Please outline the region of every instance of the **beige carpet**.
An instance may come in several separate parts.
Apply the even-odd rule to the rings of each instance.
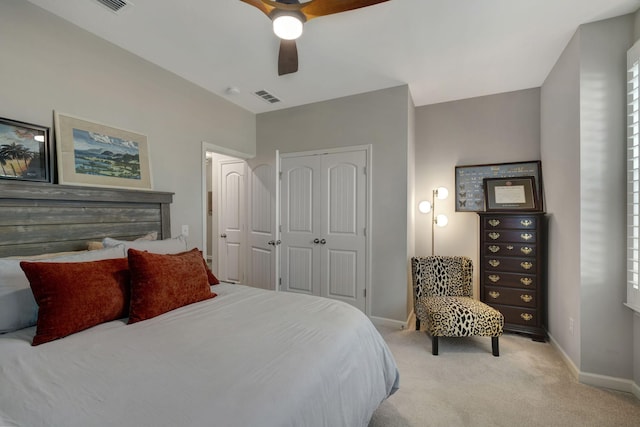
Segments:
[[[464,338],[439,338],[439,356],[431,356],[431,339],[423,332],[379,327],[395,358],[400,372],[400,390],[380,405],[368,427],[489,426],[599,426],[640,426],[640,401],[632,395],[580,384],[574,378],[556,350],[548,343],[540,343],[519,335],[507,334],[500,338],[500,357],[491,356],[491,339],[478,337]]]

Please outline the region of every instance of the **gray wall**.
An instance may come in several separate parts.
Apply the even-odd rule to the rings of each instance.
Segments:
[[[0,69],[0,117],[8,118],[53,127],[53,109],[119,128],[131,130],[147,135],[150,149],[154,190],[176,192],[172,209],[172,234],[179,234],[182,223],[190,226],[189,244],[202,248],[202,167],[201,142],[206,141],[250,154],[255,153],[255,116],[223,99],[105,41],[25,1],[17,0],[3,0],[0,5],[0,55],[2,62]]]
[[[626,192],[625,169],[625,127],[626,51],[632,44],[633,17],[629,15],[581,26],[549,75],[542,88],[542,157],[544,176],[555,184],[547,191],[548,209],[552,215],[550,249],[550,333],[580,371],[580,376],[588,382],[599,381],[601,376],[625,379],[633,378],[633,351],[634,341],[632,312],[623,306],[626,296],[625,232]],[[569,330],[569,316],[575,319],[573,335]]]
[[[436,213],[445,213],[449,219],[449,224],[443,228],[435,227],[435,253],[439,255],[463,255],[474,259],[474,265],[478,266],[479,246],[479,223],[477,214],[468,212],[455,212],[455,166],[480,164],[540,160],[540,92],[538,88],[425,106],[416,108],[415,193],[416,204],[412,207],[416,213],[416,254],[422,256],[431,254],[431,215],[417,212],[417,203],[422,200],[431,200],[433,189],[443,185],[449,189],[449,197],[445,200],[436,202]],[[474,271],[476,293],[477,291],[477,266]]]
[[[372,179],[373,183],[372,206],[372,271],[371,316],[405,322],[407,315],[407,229],[408,167],[409,111],[410,99],[407,85],[393,88],[257,115],[258,158],[273,158],[277,149],[282,153],[306,151],[328,148],[372,144]]]
[[[626,68],[626,53],[633,43],[633,15],[621,17],[580,26],[580,89],[581,145],[580,156],[581,238],[580,242],[581,264],[581,371],[621,378],[632,378],[632,312],[621,305],[626,299]]]
[[[571,40],[545,81],[541,91],[541,156],[544,178],[547,184],[545,188],[546,208],[549,215],[548,263],[548,328],[553,337],[578,367],[580,363],[580,238],[580,72],[579,68],[580,56],[580,36],[578,32]],[[574,334],[569,333],[569,318],[574,319]]]

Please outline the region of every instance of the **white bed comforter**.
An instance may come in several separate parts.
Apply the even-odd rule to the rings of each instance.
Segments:
[[[153,319],[127,326],[124,320],[106,323],[65,338],[35,347],[30,346],[35,327],[0,336],[0,426],[40,427],[140,426],[300,427],[304,426],[349,427],[366,426],[376,407],[397,388],[398,374],[393,357],[379,334],[364,314],[348,305],[331,300],[289,293],[266,291],[238,285],[221,284],[213,288],[219,297],[175,310]]]

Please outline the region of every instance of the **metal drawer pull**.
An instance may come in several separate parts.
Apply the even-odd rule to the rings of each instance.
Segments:
[[[532,268],[533,266],[534,265],[530,262],[521,262],[520,264],[523,269],[528,270]]]
[[[495,245],[492,245],[488,247],[489,251],[492,251],[490,252],[495,253],[499,251],[500,249],[500,247]]]
[[[533,282],[534,281],[530,278],[521,278],[520,281],[523,285],[528,286],[532,284]]]
[[[499,281],[500,280],[500,276],[498,275],[489,275],[488,278],[491,282],[495,283]]]
[[[506,248],[511,251],[512,250],[514,249],[514,246],[512,245],[507,245]]]
[[[491,291],[490,293],[489,291],[489,296],[494,299],[497,299],[500,295],[500,293],[496,291]]]
[[[520,251],[526,255],[529,255],[533,250],[532,248],[528,247],[523,247],[519,250],[522,250]]]
[[[495,227],[499,225],[500,223],[500,221],[496,219],[492,219],[488,221],[489,225],[492,225],[490,226]]]
[[[526,313],[521,313],[520,317],[524,320],[527,321],[529,321],[534,317],[530,314]]]
[[[534,221],[526,219],[528,220],[521,220],[520,222],[522,226],[527,227],[528,227],[534,223],[532,222]]]
[[[521,300],[527,303],[531,302],[533,299],[534,298],[530,295],[525,294],[521,295],[520,296]]]
[[[488,236],[493,240],[495,240],[499,238],[500,237],[500,233],[494,232],[490,232]]]
[[[492,259],[487,262],[493,267],[496,267],[500,265],[500,261],[498,260]]]
[[[522,233],[521,236],[522,239],[526,241],[532,239],[533,235],[529,233]]]

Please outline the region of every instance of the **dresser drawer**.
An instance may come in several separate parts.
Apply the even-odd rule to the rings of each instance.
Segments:
[[[493,304],[500,304],[524,307],[535,308],[537,303],[536,294],[533,290],[495,287],[491,286],[485,286],[483,292],[483,301]]]
[[[492,272],[484,271],[481,278],[482,281],[481,286],[492,285],[514,287],[533,290],[538,288],[538,283],[537,276],[533,275],[518,274],[514,273]]]
[[[483,238],[486,243],[502,243],[506,242],[517,243],[535,243],[537,239],[537,232],[532,230],[522,230],[518,231],[514,230],[485,230]]]
[[[482,301],[498,309],[505,317],[505,331],[528,334],[535,340],[545,341],[546,335],[545,324],[546,286],[546,270],[545,251],[547,236],[546,216],[542,213],[528,212],[480,212],[480,244],[479,251],[480,297]]]
[[[536,229],[537,225],[537,218],[534,216],[520,216],[514,217],[494,216],[486,216],[484,219],[484,225],[486,230],[497,229]]]
[[[510,243],[489,243],[484,245],[484,255],[514,256],[530,256],[534,257],[537,255],[536,244]]]
[[[505,324],[512,324],[535,327],[539,325],[539,317],[537,311],[534,309],[519,307],[507,306],[496,304],[487,303],[502,313],[505,319]]]
[[[497,257],[499,256],[485,256],[482,261],[484,270],[493,271],[523,273],[536,273],[537,263],[536,258]]]

